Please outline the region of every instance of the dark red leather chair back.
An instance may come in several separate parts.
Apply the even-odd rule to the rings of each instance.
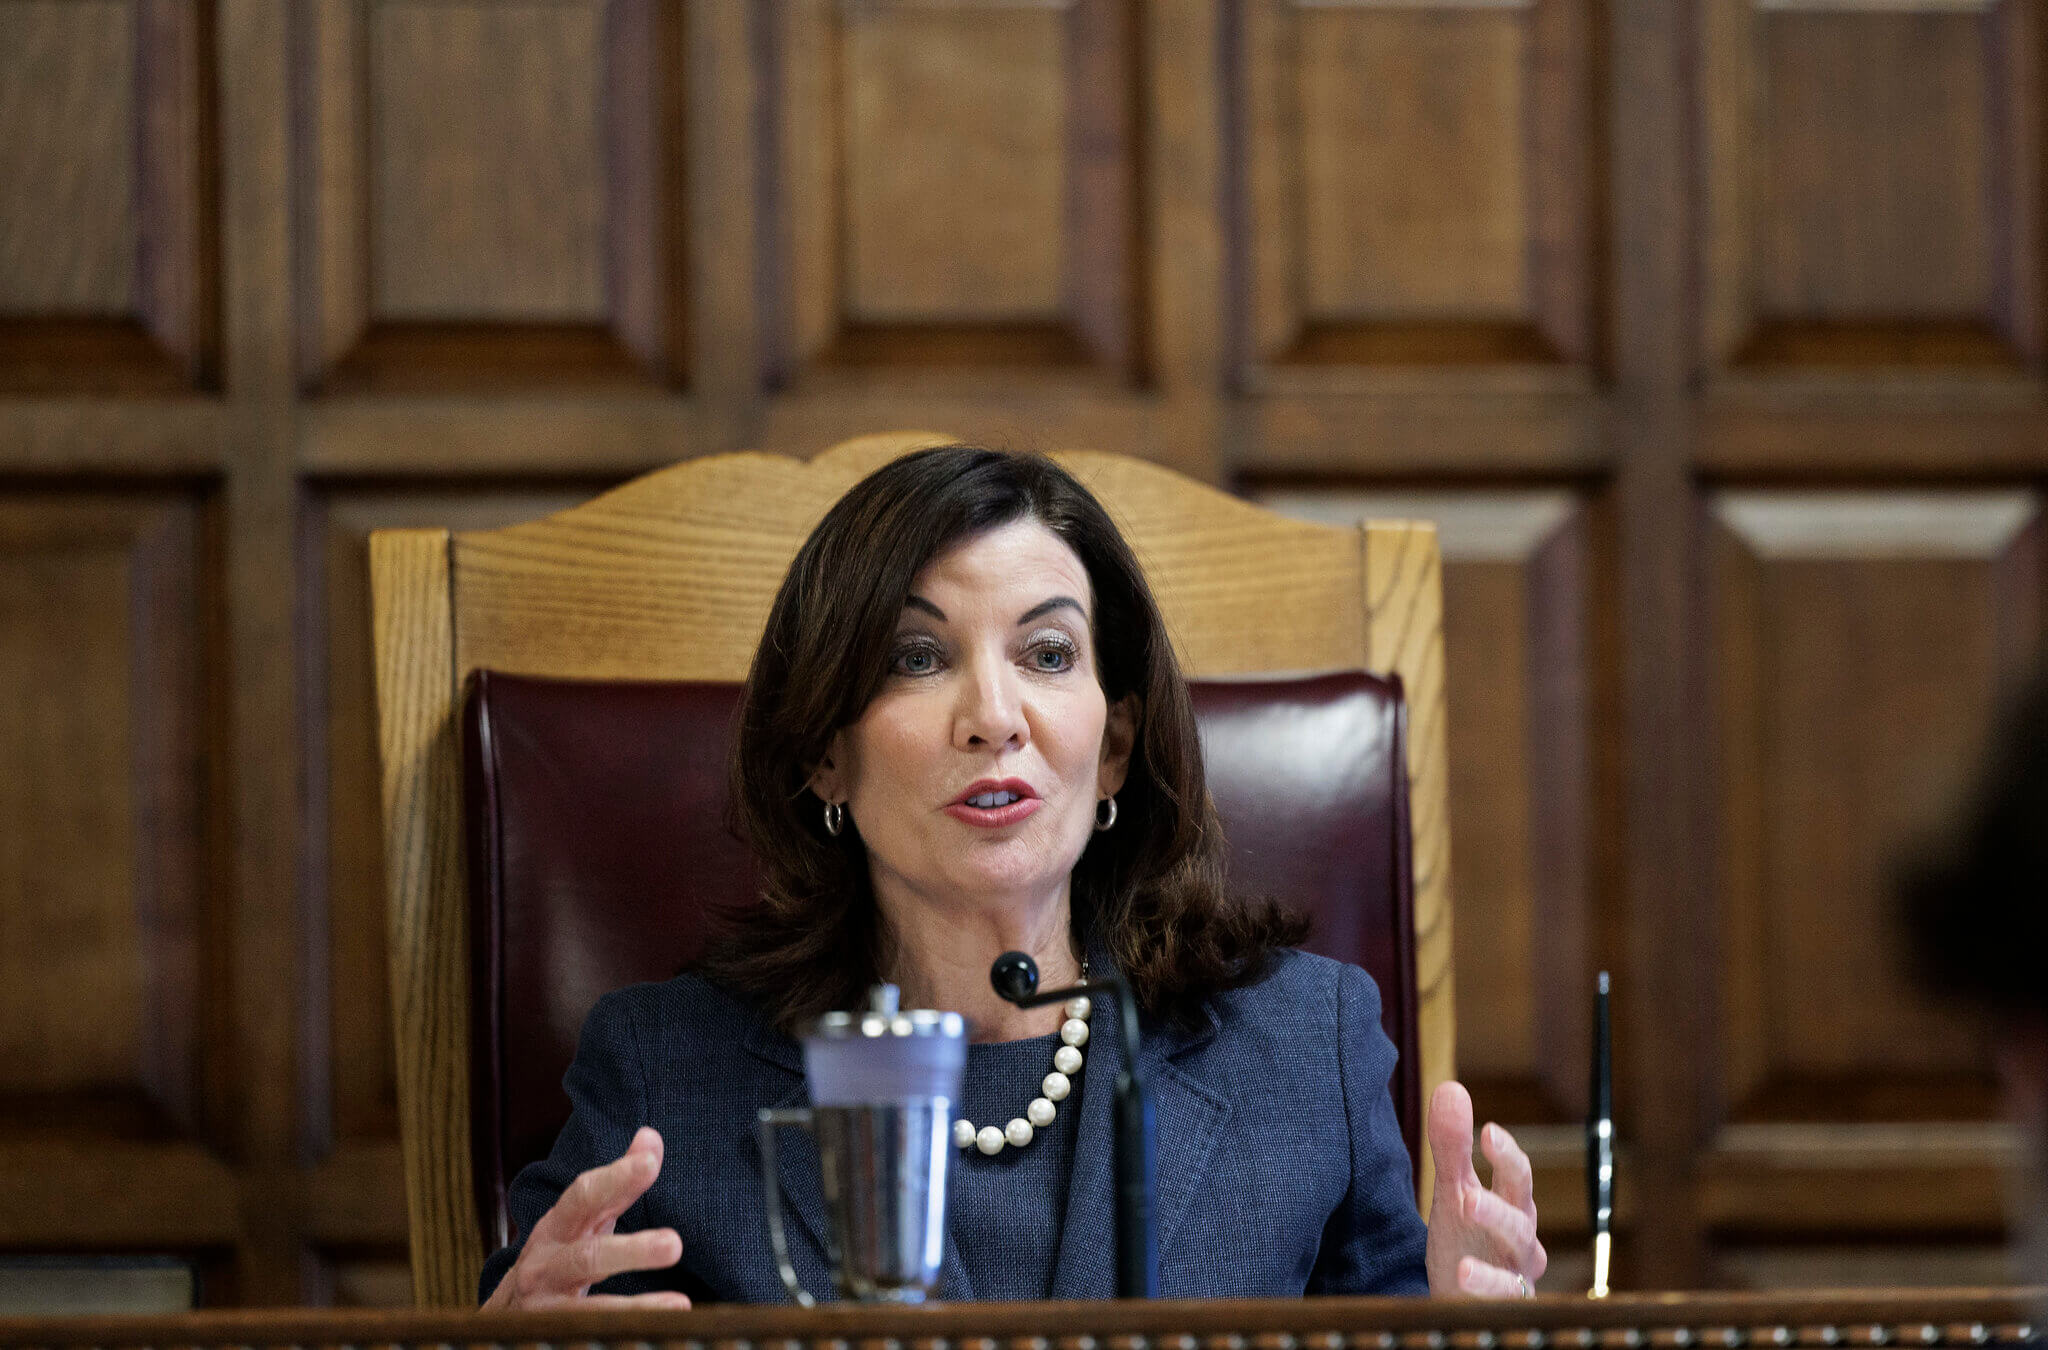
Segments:
[[[631,983],[669,978],[701,955],[709,910],[750,901],[755,882],[748,852],[724,828],[726,764],[741,689],[735,684],[605,683],[528,678],[483,671],[474,676],[464,712],[472,974],[472,1148],[479,1217],[487,1248],[509,1241],[505,1188],[521,1166],[546,1154],[569,1109],[561,1084],[586,1014],[603,993]],[[1411,866],[1402,700],[1398,682],[1356,672],[1297,680],[1203,681],[1192,685],[1213,796],[1230,840],[1233,882],[1245,891],[1285,899],[1315,920],[1311,949],[1365,966],[1381,987],[1384,1027],[1401,1054],[1393,1095],[1411,1157],[1416,1157],[1420,1116]]]

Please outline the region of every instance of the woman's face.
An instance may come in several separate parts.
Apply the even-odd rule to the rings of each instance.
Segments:
[[[836,734],[812,783],[821,798],[843,801],[866,847],[878,898],[885,906],[914,897],[946,907],[982,910],[1065,897],[1068,877],[1093,832],[1098,800],[1121,788],[1133,742],[1135,698],[1107,706],[1091,635],[1094,598],[1086,569],[1068,545],[1038,522],[1023,519],[968,539],[941,554],[919,573],[899,619],[884,685],[857,722]]]

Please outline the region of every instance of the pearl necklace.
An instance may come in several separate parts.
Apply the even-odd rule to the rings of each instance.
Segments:
[[[1036,1130],[1050,1125],[1056,1116],[1055,1104],[1069,1097],[1073,1077],[1081,1071],[1084,1061],[1081,1049],[1089,1037],[1090,1001],[1086,996],[1069,999],[1062,1008],[1066,1018],[1058,1033],[1061,1043],[1053,1056],[1053,1070],[1042,1080],[1041,1094],[1027,1105],[1024,1116],[1012,1119],[1005,1127],[990,1125],[978,1129],[964,1116],[953,1123],[953,1138],[957,1148],[977,1147],[982,1154],[994,1156],[1007,1144],[1018,1149],[1030,1143]],[[1088,968],[1083,960],[1081,980],[1086,983]]]

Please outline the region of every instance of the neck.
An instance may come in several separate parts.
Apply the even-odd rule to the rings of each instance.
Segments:
[[[968,1020],[973,1041],[984,1042],[1025,1039],[1057,1032],[1063,1015],[1058,1005],[1026,1010],[1015,1007],[993,992],[988,971],[996,957],[1007,951],[1023,951],[1038,964],[1041,988],[1052,989],[1078,982],[1079,966],[1072,941],[1069,896],[1064,885],[1057,894],[1014,905],[969,904],[889,891],[878,885],[876,896],[886,935],[883,978],[900,986],[903,1007],[958,1011]]]

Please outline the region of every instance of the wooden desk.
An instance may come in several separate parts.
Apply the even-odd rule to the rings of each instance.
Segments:
[[[834,1305],[808,1311],[786,1306],[730,1306],[683,1313],[575,1312],[514,1314],[273,1310],[196,1313],[172,1318],[0,1319],[0,1350],[312,1350],[329,1347],[518,1347],[574,1345],[581,1350],[970,1350],[1761,1350],[1767,1348],[1985,1346],[2020,1344],[2037,1333],[2032,1320],[2043,1291],[1915,1290],[1801,1295],[1674,1294],[1617,1296],[1601,1303],[1561,1295],[1520,1302],[1465,1303],[1380,1299],[939,1305],[922,1309]]]

